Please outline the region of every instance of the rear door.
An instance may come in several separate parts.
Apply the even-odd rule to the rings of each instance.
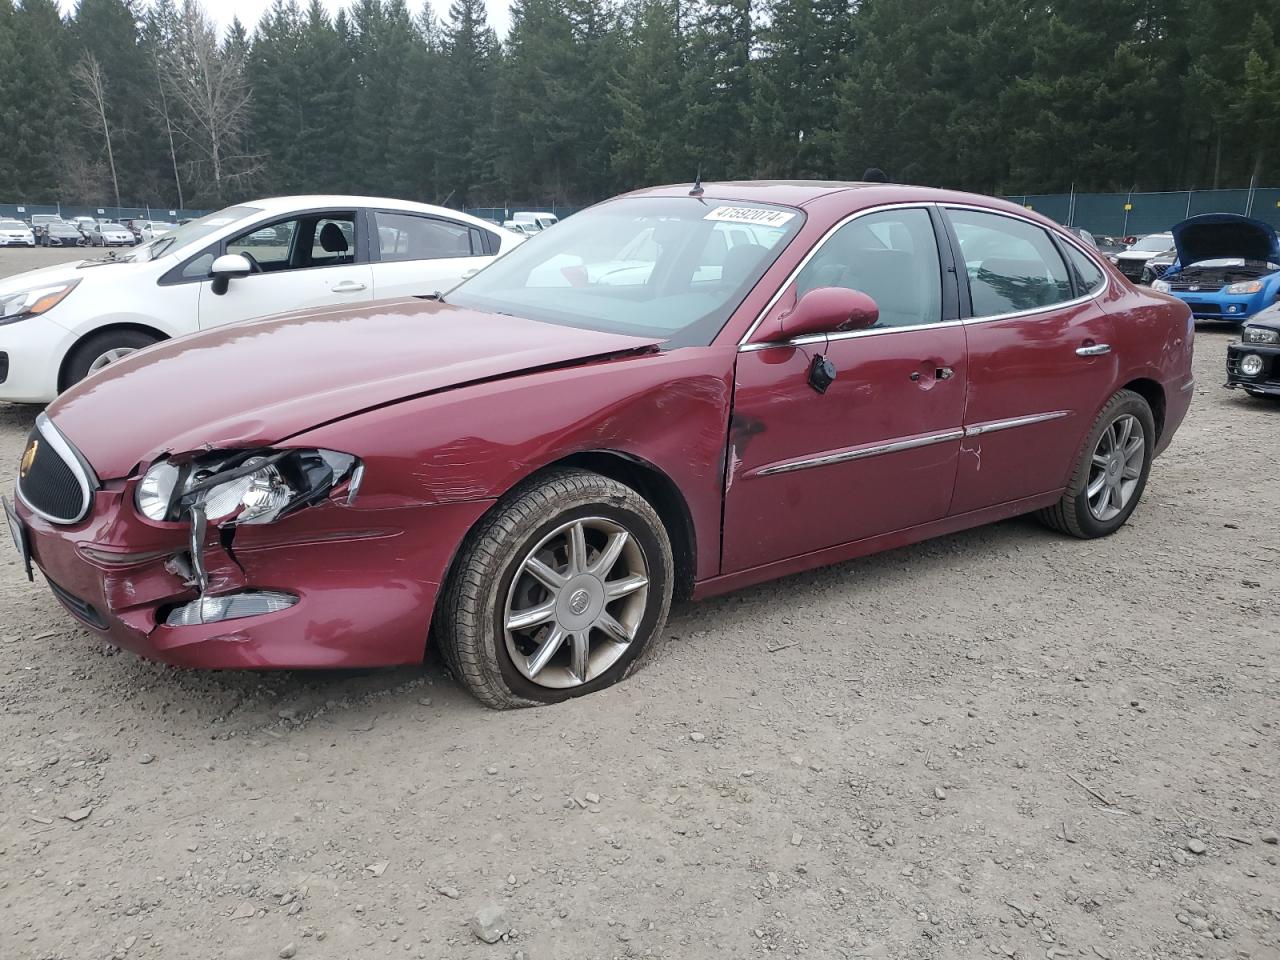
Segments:
[[[374,246],[373,272],[375,295],[378,299],[411,296],[424,296],[447,291],[486,265],[498,251],[500,239],[490,231],[458,221],[428,215],[398,211],[373,210],[369,212],[370,231]]]
[[[1106,273],[1078,247],[1029,220],[1009,214],[966,208],[948,208],[946,213],[958,252],[969,362],[964,441],[961,446],[952,513],[959,514],[1060,490],[1065,486],[1096,413],[1107,400],[1117,376],[1115,358],[1111,353],[1112,318],[1096,300],[1108,281]]]

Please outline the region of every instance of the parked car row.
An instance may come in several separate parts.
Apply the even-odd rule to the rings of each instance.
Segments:
[[[669,186],[634,192],[576,214],[535,241],[449,210],[368,198],[316,197],[257,201],[219,211],[126,254],[33,272],[0,284],[0,396],[42,400],[69,386],[38,418],[20,464],[16,506],[5,508],[26,571],[41,570],[66,610],[97,635],[145,656],[193,667],[338,667],[416,663],[433,643],[463,685],[493,708],[552,702],[596,691],[625,677],[664,625],[673,597],[703,596],[1032,511],[1063,534],[1086,539],[1113,534],[1138,506],[1154,460],[1168,445],[1191,404],[1194,325],[1188,304],[1128,281],[1097,249],[1041,216],[997,199],[901,185],[771,182]]]

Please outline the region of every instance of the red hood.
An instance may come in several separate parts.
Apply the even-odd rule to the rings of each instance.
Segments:
[[[163,343],[120,361],[69,390],[50,406],[47,413],[104,480],[126,476],[138,463],[147,463],[163,452],[180,453],[207,447],[269,445],[317,425],[406,398],[477,381],[654,345],[662,341],[567,327],[413,299],[314,312],[302,312],[229,326]]]

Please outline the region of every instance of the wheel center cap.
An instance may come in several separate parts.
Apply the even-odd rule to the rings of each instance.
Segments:
[[[586,629],[598,619],[605,605],[605,593],[602,581],[593,574],[583,574],[571,579],[560,592],[556,605],[556,617],[561,626],[570,631],[576,631]]]
[[[569,599],[569,608],[572,613],[576,615],[580,615],[586,612],[590,605],[590,594],[584,589],[580,588],[572,593]]]

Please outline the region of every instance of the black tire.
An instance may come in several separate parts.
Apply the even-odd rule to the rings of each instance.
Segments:
[[[434,639],[453,675],[483,704],[499,710],[556,702],[591,693],[620,681],[633,670],[646,647],[665,625],[672,597],[674,564],[667,530],[653,507],[631,487],[586,470],[560,469],[538,476],[509,493],[478,523],[465,540],[437,605],[433,625]],[[576,686],[557,688],[537,684],[519,672],[507,648],[504,616],[512,584],[529,552],[550,533],[569,521],[596,516],[623,526],[644,553],[649,584],[647,600],[635,634],[619,659],[603,672]]]
[[[118,349],[140,350],[157,342],[159,338],[141,331],[131,330],[107,330],[90,336],[73,348],[65,367],[60,390],[65,390],[87,377],[95,360],[111,350]]]
[[[1037,512],[1037,517],[1049,527],[1080,539],[1092,539],[1111,535],[1126,522],[1140,501],[1150,472],[1156,438],[1154,418],[1150,406],[1142,396],[1129,390],[1121,390],[1114,395],[1098,415],[1080,451],[1072,477],[1058,504]],[[1096,518],[1090,508],[1087,490],[1093,455],[1104,433],[1120,418],[1131,414],[1142,426],[1144,437],[1144,458],[1137,484],[1128,501],[1116,516],[1104,521]]]

